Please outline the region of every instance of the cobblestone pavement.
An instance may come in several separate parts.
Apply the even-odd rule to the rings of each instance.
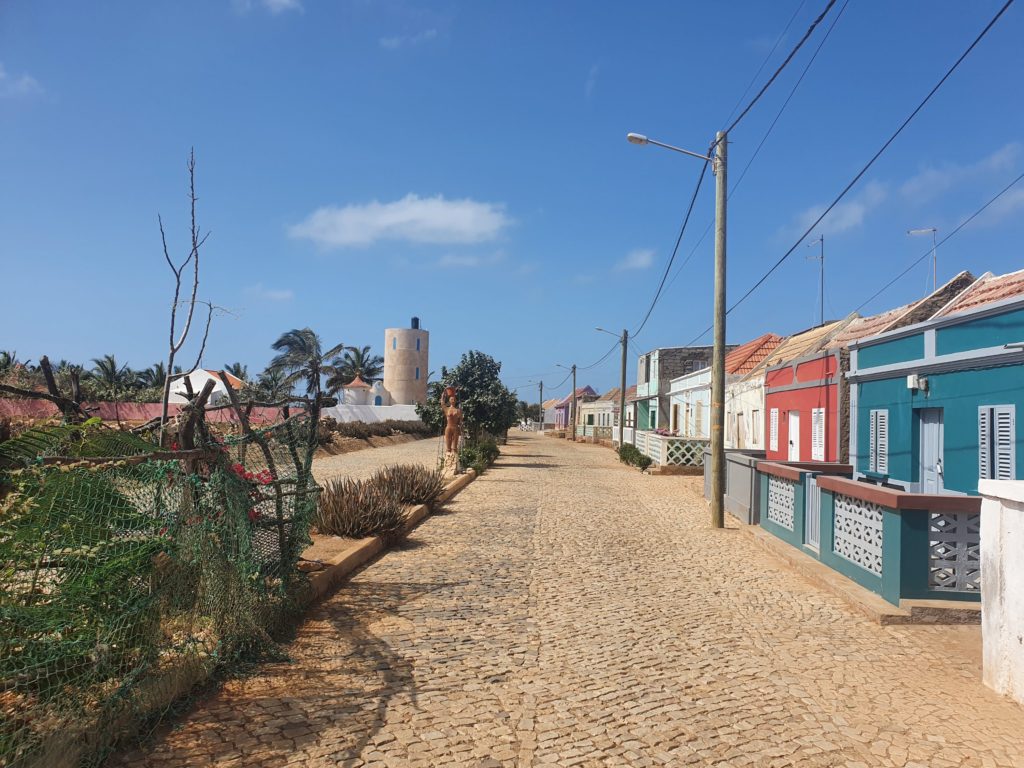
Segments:
[[[334,456],[326,456],[314,459],[313,470],[314,475],[319,483],[331,477],[346,476],[361,479],[369,476],[386,465],[397,464],[421,464],[432,469],[437,465],[440,443],[439,438],[427,438],[406,443],[361,450]]]
[[[981,685],[976,652],[977,628],[879,627],[795,575],[737,530],[712,531],[693,479],[645,476],[619,465],[607,449],[516,433],[498,464],[415,531],[407,545],[368,567],[312,612],[291,648],[292,662],[264,666],[257,677],[230,682],[144,752],[121,756],[133,766],[612,766],[967,766],[1024,766],[1024,710]]]

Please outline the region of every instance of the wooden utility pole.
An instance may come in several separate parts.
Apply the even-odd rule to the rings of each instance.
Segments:
[[[544,414],[543,401],[544,403],[543,394],[543,381],[539,381],[539,431],[544,431]]]
[[[622,348],[621,355],[621,364],[619,410],[619,441],[620,450],[624,443],[625,400],[626,388],[627,360],[628,336],[628,330],[624,328],[621,341]]]
[[[716,136],[713,170],[716,176],[715,265],[714,276],[714,307],[711,403],[711,458],[712,462],[711,499],[712,527],[724,528],[725,461],[724,448],[724,410],[726,306],[727,152],[727,134],[720,130]]]
[[[572,376],[572,392],[570,402],[570,409],[572,428],[572,439],[574,443],[577,437],[576,422],[577,401],[576,392],[577,387],[576,372],[577,367],[574,363],[571,368]]]

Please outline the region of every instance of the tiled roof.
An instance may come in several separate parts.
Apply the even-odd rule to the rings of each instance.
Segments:
[[[790,336],[773,351],[756,370],[760,370],[808,355],[818,351],[828,342],[833,334],[848,326],[856,315],[851,315],[844,319],[827,323]]]
[[[560,398],[552,398],[542,403],[542,409],[547,410],[553,408],[560,402]]]
[[[223,374],[230,384],[233,389],[238,390],[244,387],[244,382],[240,379],[227,371],[222,371],[204,369],[208,373],[214,377],[219,383],[220,379],[220,374]]]
[[[1003,300],[1024,296],[1024,270],[1019,270],[1008,274],[996,276],[988,273],[980,278],[952,301],[933,315],[933,318],[945,317],[963,312]]]
[[[753,370],[771,354],[784,340],[781,336],[771,333],[767,333],[755,339],[737,347],[725,357],[725,370],[727,374],[736,374],[743,375]]]
[[[364,381],[363,381],[358,374],[351,382],[342,386],[347,389],[371,389],[372,387]]]
[[[626,402],[636,401],[637,391],[637,385],[633,385],[626,389]]]
[[[617,401],[621,390],[617,387],[614,387],[603,395],[598,398],[598,402],[605,401]]]
[[[577,400],[578,399],[585,396],[591,396],[596,397],[597,393],[593,388],[589,386],[578,387],[575,392]],[[568,404],[572,396],[567,394],[566,396],[560,399],[556,405],[559,406]]]

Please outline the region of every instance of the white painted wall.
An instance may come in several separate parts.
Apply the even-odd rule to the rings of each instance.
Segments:
[[[339,422],[362,422],[367,423],[391,420],[419,420],[414,405],[401,405],[383,406],[339,404],[338,406],[323,409],[322,416],[332,418]]]
[[[725,389],[725,448],[730,449],[741,448],[755,450],[765,450],[765,409],[764,376],[760,375],[731,383],[727,382]],[[743,444],[739,445],[737,430],[737,415],[742,425]]]
[[[982,621],[984,662],[983,677],[985,684],[1002,694],[1008,695],[1024,705],[1024,592],[1024,481],[979,480],[979,491],[983,497],[981,517],[982,603]]]

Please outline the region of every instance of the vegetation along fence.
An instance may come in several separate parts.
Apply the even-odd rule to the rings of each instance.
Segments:
[[[319,489],[310,475],[312,445],[309,420],[302,414],[263,429],[247,429],[244,435],[219,441],[202,428],[201,448],[163,451],[153,441],[91,423],[33,429],[0,446],[0,741],[0,765],[47,767],[99,762],[119,738],[132,734],[145,719],[156,716],[213,670],[265,654],[275,647],[269,635],[301,597],[304,582],[294,566],[305,544]]]

